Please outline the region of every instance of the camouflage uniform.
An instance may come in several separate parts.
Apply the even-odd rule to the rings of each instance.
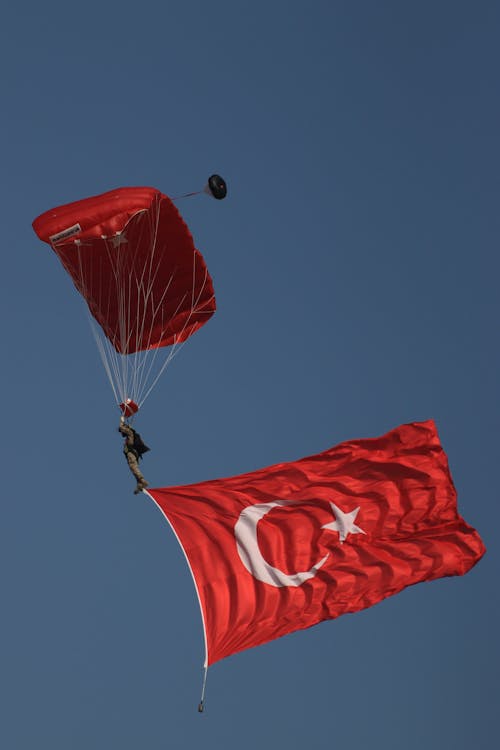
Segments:
[[[137,494],[143,490],[148,484],[141,472],[139,466],[139,454],[134,447],[134,431],[125,422],[121,422],[118,430],[125,438],[123,451],[131,471],[137,481],[137,486],[133,494]]]

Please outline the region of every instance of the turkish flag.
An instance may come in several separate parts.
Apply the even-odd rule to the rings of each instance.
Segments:
[[[320,454],[233,477],[184,486],[148,490],[150,495],[169,521],[186,555],[196,586],[202,612],[206,645],[206,666],[239,651],[337,616],[366,608],[412,584],[441,577],[465,574],[486,552],[479,535],[458,515],[455,489],[433,420],[400,426],[380,438],[355,440],[343,443]]]

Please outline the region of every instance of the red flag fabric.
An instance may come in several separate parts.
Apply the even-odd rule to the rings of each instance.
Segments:
[[[186,486],[153,489],[148,492],[169,521],[185,553],[195,582],[203,617],[206,646],[206,666],[239,651],[337,616],[366,608],[412,584],[445,576],[465,574],[486,551],[478,534],[458,515],[455,489],[433,420],[401,426],[379,438],[345,442],[320,454],[233,477]]]

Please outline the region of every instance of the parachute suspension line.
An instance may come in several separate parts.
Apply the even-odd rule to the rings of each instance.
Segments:
[[[140,362],[140,356],[138,352],[129,355],[127,354],[130,344],[132,338],[135,337],[135,344],[142,339],[143,329],[140,324],[140,305],[137,303],[135,319],[133,319],[132,308],[132,286],[135,281],[138,302],[144,294],[144,278],[145,270],[143,267],[140,277],[134,279],[129,276],[127,297],[128,303],[126,313],[126,318],[124,312],[124,327],[125,331],[129,331],[125,347],[122,348],[126,364],[131,366],[132,380],[129,386],[128,370],[127,373],[127,389],[129,392],[127,395],[137,402],[138,398],[137,379],[137,362]],[[144,230],[141,228],[140,238]]]
[[[122,393],[117,393],[122,389],[116,387],[115,383],[119,384],[119,379],[116,364],[111,356],[108,357],[105,348],[105,340],[100,336],[95,321],[88,310],[88,318],[93,335],[106,373],[115,397],[117,403],[123,402]],[[112,365],[114,370],[114,376],[111,371]]]
[[[123,289],[120,283],[120,279],[123,279],[123,269],[121,259],[121,255],[119,251],[120,241],[118,236],[118,239],[105,240],[105,245],[110,265],[115,281],[116,298],[118,307],[119,334],[120,340],[120,348],[122,351],[128,347],[129,343],[126,333],[127,329],[126,324],[127,317],[131,314],[126,309],[126,299],[130,297],[126,289]],[[128,396],[126,393],[126,386],[128,378],[128,361],[120,355],[109,342],[108,340],[103,338],[104,350],[107,354],[109,360],[113,365],[120,398],[117,403],[123,402]],[[109,305],[112,300],[108,300]]]
[[[116,351],[113,346],[105,336],[91,314],[92,310],[89,304],[88,309],[89,320],[96,344],[117,403],[121,402],[126,398],[127,364]],[[120,286],[119,282],[120,272],[119,254],[112,252],[115,240],[103,238],[110,265],[115,281],[115,287],[117,294],[117,301],[119,310],[123,309],[123,295],[120,291]],[[84,291],[85,296],[95,300],[95,303],[102,307],[102,289],[94,290],[85,290],[82,258],[79,252],[79,260],[81,285]],[[88,255],[88,265],[92,265],[92,258]],[[124,332],[122,327],[120,334],[122,342]],[[108,311],[111,301],[108,297],[107,303]],[[119,315],[121,321],[123,316]]]
[[[156,260],[156,254],[158,247],[159,203],[158,199],[155,199],[155,208],[153,220],[150,224],[151,234],[150,246],[151,250],[148,267],[143,267],[140,278],[136,280],[137,288],[137,298],[142,297],[144,305],[137,305],[137,314],[135,323],[136,341],[142,341],[144,336],[146,313],[149,301],[152,297],[152,291],[153,285],[157,272],[153,272],[153,268],[158,269],[159,264]],[[151,338],[151,332],[150,332],[146,349],[149,349]],[[142,308],[142,316],[140,311]]]
[[[88,309],[91,327],[103,365],[117,403],[123,402],[128,397],[142,405],[157,381],[180,347],[177,341],[164,352],[159,347],[151,348],[154,332],[145,330],[147,310],[152,311],[153,320],[160,316],[159,325],[162,336],[168,327],[160,311],[174,279],[174,273],[163,290],[160,299],[155,302],[152,297],[152,292],[162,254],[168,249],[158,239],[160,204],[158,201],[140,229],[140,238],[148,231],[151,250],[147,263],[138,274],[128,276],[119,250],[121,237],[102,238],[114,280],[119,326],[119,346],[122,353],[118,352],[93,319],[91,305]],[[101,289],[87,289],[84,281],[85,277],[82,255],[78,252],[80,284],[81,291],[98,305],[110,308],[111,299],[103,300]],[[131,344],[135,345],[139,341],[144,342],[144,350],[127,354]],[[88,271],[92,263],[92,257],[87,255],[85,259]],[[184,296],[178,304],[175,314],[180,310],[185,301]],[[133,299],[139,300],[140,304],[136,305],[137,313],[133,312]],[[157,362],[159,356],[167,354],[162,365]],[[151,378],[153,383],[147,388]]]
[[[134,371],[134,385],[140,396],[140,404],[144,403],[151,387],[145,395],[142,394],[154,368],[159,352],[159,347],[151,348],[153,331],[151,328],[145,347],[145,351],[138,353],[138,364]],[[151,307],[153,303],[152,294],[153,285],[157,275],[159,266],[159,257],[157,262],[155,255],[158,249],[158,240],[159,205],[157,204],[154,221],[151,226],[153,230],[152,249],[149,260],[148,284],[144,295],[143,318],[139,329],[138,324],[137,333],[139,339],[143,340],[144,335],[146,306],[151,302]],[[174,274],[172,274],[159,300],[153,309],[152,316],[154,321],[162,307],[174,278]],[[159,374],[161,374],[171,359],[172,355],[170,351],[168,356]],[[166,330],[162,315],[160,323],[162,336]],[[165,247],[161,248],[160,255],[165,251]],[[145,368],[149,358],[149,368]]]
[[[114,238],[104,238],[107,255],[115,281],[115,289],[118,308],[119,332],[119,344],[122,354],[116,351],[106,338],[95,335],[103,362],[116,398],[118,390],[121,402],[130,397],[135,401],[139,400],[138,369],[143,366],[144,357],[140,357],[138,352],[126,355],[135,331],[136,341],[141,340],[144,334],[145,314],[140,318],[139,312],[133,318],[132,305],[134,281],[137,287],[137,297],[143,297],[146,305],[151,288],[151,282],[147,285],[144,278],[147,272],[151,275],[152,259],[149,269],[143,268],[140,278],[127,277],[120,253],[116,251],[121,245],[119,235]],[[156,241],[156,231],[151,250],[155,251]],[[100,330],[93,325],[94,334]],[[146,228],[141,228],[141,237]],[[123,286],[125,277],[127,280]]]
[[[170,198],[172,202],[184,199],[190,197],[202,194],[206,191],[204,190],[201,190],[197,191],[191,192],[174,197]]]
[[[144,304],[143,308],[144,312],[140,332],[138,329],[138,335],[142,341],[144,335],[145,319],[145,315],[146,307],[151,299],[151,306],[153,305],[152,290],[157,273],[153,268],[158,269],[160,257],[157,263],[156,256],[158,248],[158,243],[157,239],[158,235],[159,206],[157,203],[154,222],[151,226],[153,230],[152,249],[149,260],[149,280],[148,287],[144,296]],[[145,348],[147,352],[142,352],[140,363],[135,372],[135,384],[141,392],[145,386],[143,382],[148,380],[151,371],[154,367],[156,359],[158,355],[158,347],[155,347],[153,355],[149,357],[150,363],[148,370],[146,370],[147,355],[151,350],[151,346],[153,331],[152,328],[149,333]],[[160,299],[153,310],[153,321],[157,318],[158,312],[160,311],[174,278],[172,274],[164,290]],[[161,335],[165,332],[163,317],[161,318]],[[164,246],[160,252],[160,256],[165,250]]]
[[[195,300],[196,278],[196,266],[197,256],[194,252],[193,257],[192,286],[191,295],[191,309],[178,336],[181,340],[183,333],[190,321],[193,313],[200,311],[197,308],[200,299],[205,289],[208,273],[206,269],[204,275],[203,284]],[[180,350],[185,342],[175,340],[165,360],[150,385],[146,392],[142,395],[142,381],[140,389],[141,393],[140,404],[142,405],[153,389],[166,368],[170,363],[173,358]],[[141,364],[141,371],[142,380],[148,382],[151,376],[159,349],[156,348],[150,362],[148,370],[145,369],[146,359]],[[172,275],[166,288],[156,306],[153,313],[155,318],[163,303],[164,299],[173,280],[174,276]],[[184,303],[185,297],[182,297],[178,304],[173,317],[175,317]],[[153,262],[153,256],[157,246],[155,239],[151,256],[151,265]],[[162,333],[165,331],[162,319]],[[148,348],[149,346],[150,337],[148,340]]]
[[[175,342],[170,350],[168,355],[156,376],[146,392],[142,397],[141,401],[141,405],[143,404],[155,386],[161,376],[175,355],[180,351],[183,346],[185,342],[180,343]],[[150,367],[151,370],[151,364]]]
[[[154,367],[156,356],[159,350],[158,348],[154,350],[154,354],[150,362],[147,372],[142,373],[144,381],[149,382],[150,377],[154,377],[150,386],[142,398],[142,404],[144,402],[169,364],[173,358],[180,350],[185,342],[177,342],[177,336],[175,336],[174,344],[172,344],[167,356],[155,377],[150,375]],[[183,303],[185,298],[183,297],[176,308],[175,315],[177,312]],[[181,336],[189,320],[189,316],[181,331],[180,336]],[[172,276],[170,282],[174,278]]]
[[[183,271],[174,267],[168,280],[159,290],[157,281],[163,258],[172,251],[169,241],[160,236],[160,228],[162,199],[157,197],[149,210],[140,211],[134,223],[138,236],[137,242],[148,243],[150,250],[142,267],[127,264],[127,254],[121,251],[122,245],[128,241],[126,225],[121,233],[101,238],[105,262],[111,273],[109,288],[105,288],[98,255],[87,251],[88,242],[75,240],[74,245],[77,267],[76,286],[87,301],[87,310],[91,328],[104,369],[117,403],[125,402],[128,397],[141,407],[172,360],[183,346],[185,333],[193,323],[193,316],[200,320],[204,313],[204,306],[210,306],[213,297],[200,304],[207,290],[208,269],[199,270],[200,254],[193,249],[190,291],[188,282],[185,292],[176,302],[174,312],[169,312],[168,319],[164,317],[163,309],[176,282],[176,274]],[[108,316],[114,312],[118,323],[115,340],[108,339],[109,331],[103,330],[94,317],[94,310],[101,310]],[[181,326],[172,337],[171,320],[178,318]],[[172,344],[166,347],[154,343],[168,338],[173,339]],[[149,319],[154,321],[150,328],[146,323]],[[69,274],[72,269],[63,262]],[[206,190],[182,196],[195,195]]]
[[[123,362],[124,357],[117,352],[107,338],[105,338],[93,317],[89,314],[88,316],[91,327],[103,365],[115,397],[117,404],[124,401],[128,397],[127,392],[126,370],[124,368],[128,364]]]
[[[200,702],[198,706],[198,712],[202,713],[204,709],[204,704],[205,694],[207,675],[208,667],[205,663],[204,670],[204,672],[202,685],[202,689]]]
[[[89,321],[91,325],[91,329],[107,375],[115,397],[119,403],[119,396],[124,390],[120,377],[117,357],[112,355],[116,354],[106,338],[101,333],[92,315],[92,311],[89,302],[86,306]],[[87,243],[75,240],[75,248],[78,261],[79,275],[78,283],[77,287],[84,297],[92,299],[99,305],[102,301],[102,288],[100,282],[97,290],[88,288],[85,282],[85,277],[84,260],[82,251]],[[89,270],[92,268],[92,255],[87,253],[86,256],[86,265]],[[98,277],[100,281],[100,273]]]
[[[191,309],[190,313],[187,317],[179,336],[181,338],[184,331],[190,320],[193,313],[201,311],[197,308],[199,301],[203,294],[207,280],[208,272],[205,268],[205,271],[203,283],[196,299],[194,297],[194,291],[196,287],[196,254],[193,254],[193,270],[192,281],[191,304]],[[141,405],[145,401],[168,365],[173,358],[181,349],[185,341],[179,343],[175,341],[169,354],[163,365],[156,376],[148,390],[142,398]],[[179,308],[183,304],[184,298],[182,298],[177,308],[176,313]]]
[[[112,350],[107,341],[103,336],[99,334],[97,326],[91,314],[91,307],[89,303],[87,308],[91,329],[95,339],[99,353],[116,399],[118,403],[123,399],[117,397],[123,392],[123,384],[120,376],[119,365],[117,357],[113,355]],[[100,307],[102,303],[102,290],[100,286],[96,289],[88,289],[84,282],[85,277],[83,260],[80,246],[78,248],[78,258],[80,282],[80,286],[85,297],[95,302]],[[87,255],[86,260],[86,268],[90,271],[92,267],[92,257]],[[110,261],[112,260],[108,244],[106,241],[105,245]],[[112,262],[111,265],[116,281],[117,273]]]

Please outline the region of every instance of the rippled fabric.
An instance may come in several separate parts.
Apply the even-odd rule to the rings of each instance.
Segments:
[[[464,574],[483,556],[485,548],[478,534],[458,515],[455,489],[433,420],[400,426],[380,438],[347,441],[320,454],[289,463],[283,463],[243,475],[186,486],[150,490],[150,494],[172,525],[191,567],[200,602],[205,630],[208,665],[242,650],[337,616],[366,608],[412,584],[441,577]]]
[[[90,311],[117,352],[126,355],[181,343],[207,322],[216,310],[213,284],[202,256],[195,248],[191,233],[172,201],[158,190],[147,187],[125,187],[49,210],[35,219],[33,226],[38,237],[52,246],[78,290],[86,301]]]

